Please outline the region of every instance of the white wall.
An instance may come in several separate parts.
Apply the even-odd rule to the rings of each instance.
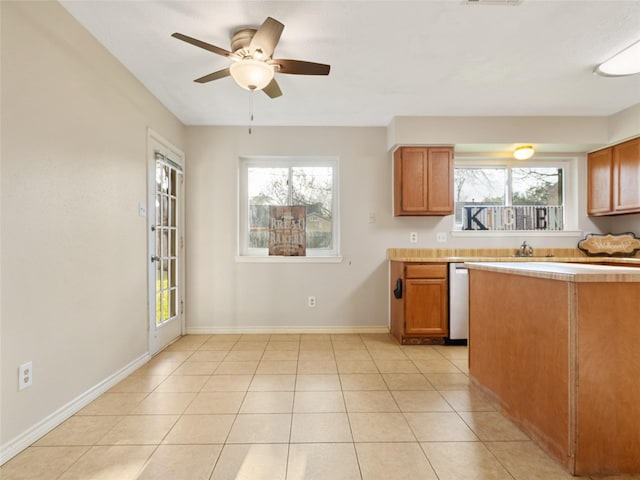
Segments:
[[[3,458],[28,439],[29,432],[69,403],[147,352],[146,219],[138,216],[138,202],[146,202],[147,130],[149,126],[180,147],[183,143],[184,127],[126,70],[56,2],[1,2],[2,91],[1,268],[1,384],[2,394],[0,440]],[[17,392],[17,370],[21,362],[33,361],[34,385],[28,389]]]

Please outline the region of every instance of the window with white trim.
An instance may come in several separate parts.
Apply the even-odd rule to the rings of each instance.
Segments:
[[[455,229],[466,231],[563,231],[573,224],[573,216],[566,213],[575,209],[572,197],[566,193],[572,171],[569,160],[523,162],[517,161],[492,161],[456,162],[454,177]]]
[[[239,252],[241,256],[268,256],[270,206],[304,206],[306,211],[306,256],[317,257],[334,257],[339,255],[338,168],[338,159],[334,157],[317,157],[244,157],[240,158],[239,205]]]

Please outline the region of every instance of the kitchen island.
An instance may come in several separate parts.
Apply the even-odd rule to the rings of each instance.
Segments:
[[[470,291],[469,372],[471,381],[497,402],[503,412],[547,452],[565,466],[570,473],[580,475],[640,473],[640,268],[566,263],[518,263],[484,262],[469,263]]]

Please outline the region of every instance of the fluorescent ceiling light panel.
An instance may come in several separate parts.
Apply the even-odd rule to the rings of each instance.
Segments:
[[[595,74],[603,76],[625,76],[640,73],[640,40],[620,52],[609,60],[597,66],[594,70]]]

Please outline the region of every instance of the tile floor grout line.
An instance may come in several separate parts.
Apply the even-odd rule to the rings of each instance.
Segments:
[[[211,480],[218,464],[226,447],[228,438],[237,420],[240,408],[246,397],[247,392],[249,387],[247,385],[247,391],[244,392],[243,398],[238,406],[238,410],[235,414],[234,419],[231,425],[216,459],[213,465],[210,473],[207,479]],[[237,339],[219,363],[222,363],[234,346],[237,344],[238,340]],[[210,377],[211,378],[215,373],[215,369]]]
[[[417,444],[421,453],[425,458],[429,467],[433,473],[438,479],[442,478],[443,472],[438,473],[431,462],[433,460],[426,454],[427,450],[425,446],[430,444],[465,443],[481,444],[485,450],[489,450],[490,454],[487,458],[491,458],[495,464],[504,470],[510,478],[517,479],[521,478],[517,474],[518,470],[511,471],[507,467],[508,462],[503,459],[510,459],[504,456],[501,450],[492,451],[488,446],[502,442],[508,444],[531,443],[531,439],[503,440],[483,440],[463,417],[463,413],[467,418],[471,418],[467,413],[481,412],[485,411],[485,407],[482,403],[475,404],[475,398],[471,395],[473,391],[470,385],[464,385],[460,384],[455,376],[450,379],[444,377],[436,378],[437,384],[432,384],[427,375],[429,375],[418,368],[417,363],[421,358],[409,356],[409,351],[403,348],[387,336],[381,336],[360,334],[356,336],[341,337],[337,335],[329,336],[329,342],[332,358],[335,363],[335,373],[328,374],[318,373],[302,373],[301,369],[302,337],[298,337],[296,355],[296,368],[293,377],[293,390],[282,389],[278,386],[285,384],[278,381],[273,382],[267,390],[256,390],[255,393],[264,392],[273,392],[277,393],[284,392],[291,394],[291,403],[289,415],[290,415],[286,455],[278,456],[280,462],[284,456],[284,479],[294,480],[292,477],[293,472],[289,470],[289,463],[292,458],[292,445],[301,444],[314,444],[319,443],[335,445],[336,444],[351,444],[355,454],[355,464],[351,462],[352,468],[357,468],[361,479],[363,479],[366,471],[366,466],[364,458],[358,452],[357,446],[364,443],[381,444],[394,444],[398,445],[403,444],[412,445]],[[119,410],[115,416],[110,414],[106,416],[112,416],[119,417],[118,421],[113,425],[97,440],[86,445],[69,445],[86,449],[71,464],[66,466],[62,471],[56,474],[58,479],[64,477],[75,466],[89,455],[96,456],[96,448],[110,448],[115,446],[132,447],[153,447],[145,460],[141,463],[142,466],[138,473],[144,470],[149,463],[160,451],[165,452],[165,450],[160,448],[176,426],[180,421],[192,414],[186,413],[195,400],[200,394],[204,393],[205,386],[209,380],[216,376],[219,365],[208,375],[204,375],[207,379],[199,388],[195,387],[195,391],[187,392],[178,391],[166,393],[191,393],[193,396],[179,414],[169,413],[155,413],[155,411],[139,413],[134,412],[140,405],[154,393],[165,393],[157,391],[160,386],[171,377],[175,378],[185,376],[175,372],[180,372],[179,368],[185,365],[197,352],[204,351],[205,344],[214,338],[214,335],[210,335],[193,349],[195,344],[199,339],[193,340],[180,345],[173,345],[174,349],[166,353],[177,352],[181,352],[172,357],[176,358],[186,355],[183,359],[177,362],[171,360],[172,356],[166,356],[167,368],[173,366],[172,370],[166,374],[158,375],[153,375],[154,371],[152,369],[145,371],[144,376],[163,376],[164,378],[160,383],[154,386],[151,390],[143,392],[104,392],[108,394],[127,393],[135,394],[143,394],[141,398],[137,400],[132,408],[127,409],[127,413],[122,414]],[[385,387],[381,390],[373,390],[379,392],[386,391],[391,397],[395,405],[404,419],[413,435],[415,441],[390,441],[382,439],[365,442],[356,442],[353,433],[353,427],[350,414],[353,412],[348,412],[345,392],[354,391],[366,392],[369,390],[361,390],[357,384],[352,390],[345,390],[344,376],[349,374],[343,374],[338,367],[337,358],[342,355],[337,352],[348,352],[350,351],[357,352],[361,351],[365,352],[369,359],[373,363],[376,373],[370,374],[377,376],[383,380],[381,384]],[[293,435],[293,424],[296,395],[299,393],[298,390],[301,375],[335,375],[339,389],[342,402],[341,406],[344,410],[351,437],[351,442],[346,442],[329,440],[324,442],[300,442],[292,443]],[[438,440],[420,441],[407,419],[407,415],[414,413],[425,413],[423,412],[405,412],[401,410],[399,400],[393,392],[404,392],[404,391],[417,393],[423,391],[437,392],[438,395],[451,410],[450,412],[428,411],[432,413],[455,413],[457,418],[461,420],[468,429],[473,432],[477,440],[462,442],[450,442]],[[135,416],[147,417],[152,416],[158,417],[168,415],[175,415],[176,419],[169,428],[162,438],[155,443],[149,444],[139,444],[117,445],[117,442],[112,444],[98,445],[101,438],[103,438],[116,428],[123,421],[128,417]],[[280,342],[271,342],[273,336],[269,335],[267,340],[263,343],[264,337],[260,338],[260,342],[257,342],[258,338],[255,339],[238,335],[233,342],[224,350],[225,352],[219,364],[229,357],[229,353],[233,351],[233,347],[240,344],[244,338],[247,343],[256,340],[256,344],[260,343],[261,354],[246,386],[241,389],[242,397],[233,416],[233,421],[222,443],[214,443],[220,446],[216,460],[212,461],[208,471],[209,479],[214,478],[214,474],[220,463],[225,448],[232,444],[227,443],[231,432],[234,426],[241,414],[240,410],[246,399],[252,384],[260,374],[258,372],[260,361],[265,360],[265,356],[270,346],[276,347],[273,351],[275,352],[280,351],[275,344]],[[422,379],[431,390],[424,390],[421,388],[415,390],[404,387],[410,384],[407,379],[400,380],[400,377],[396,377],[400,383],[395,384],[396,388],[400,385],[404,386],[399,390],[393,390],[393,383],[394,375],[403,375],[402,369],[405,367],[400,364],[386,364],[382,362],[394,362],[397,361],[408,361],[407,367],[410,364],[418,369],[418,373]],[[437,358],[445,361],[456,369],[455,375],[461,375],[460,380],[464,377],[469,378],[468,372],[463,371],[454,361],[462,363],[458,356],[458,352],[452,350],[450,356],[445,356],[441,348],[430,348],[429,351],[437,352],[439,356]],[[119,405],[120,400],[113,396],[112,400],[104,404],[109,408],[99,411],[106,412],[113,409]],[[30,448],[43,451],[52,447],[65,447],[64,439],[54,445],[48,446],[38,446],[34,445]],[[448,392],[466,392],[466,397],[462,395],[444,395]],[[333,412],[315,411],[312,407],[310,413],[319,415]],[[263,374],[277,377],[281,375],[292,375],[288,373],[279,373],[275,374]],[[385,370],[390,370],[399,369],[399,372],[392,371],[386,374],[382,373],[381,368]],[[200,414],[192,415],[221,415],[220,413]],[[486,411],[489,412],[501,413],[493,408]],[[221,390],[218,392],[236,392],[236,390]],[[191,447],[195,447],[201,444],[183,444]],[[228,373],[230,377],[244,374]],[[145,382],[139,384],[135,382],[131,384],[137,389],[137,385],[141,385]],[[78,415],[77,413],[73,416],[83,417],[88,417],[88,415]],[[162,370],[161,362],[159,360],[156,365],[160,365],[160,370]],[[192,389],[194,387],[187,385],[183,388]],[[310,390],[310,397],[312,397],[315,390]],[[283,351],[290,351],[283,345],[282,345]],[[394,352],[402,352],[402,360],[399,355]],[[4,466],[0,470],[0,476],[2,476]],[[309,366],[313,372],[314,367],[311,363]],[[388,414],[377,410],[373,413],[379,413]],[[353,478],[358,475],[352,470]],[[91,415],[95,417],[101,417],[105,415]],[[260,444],[258,443],[248,443],[247,445]],[[352,375],[369,375],[367,374],[350,374]],[[284,455],[284,447],[280,452]],[[134,371],[129,377],[135,376]],[[276,442],[283,445],[286,442]],[[283,341],[290,342],[289,338]],[[240,395],[234,398],[235,402]],[[363,405],[366,414],[366,405]],[[587,479],[591,477],[580,477]],[[125,402],[121,405],[128,405]],[[336,437],[326,437],[329,438],[338,438]],[[326,390],[317,390],[321,392]],[[175,444],[166,444],[170,446]],[[420,385],[425,386],[422,382]],[[276,411],[271,414],[275,415]],[[522,467],[515,466],[519,469]],[[113,400],[117,400],[114,404]],[[214,445],[208,443],[206,445]],[[499,458],[503,458],[502,462]],[[241,349],[236,350],[241,352]],[[277,360],[278,362],[284,360]],[[432,453],[436,452],[435,449]],[[319,368],[325,368],[324,366]],[[549,458],[548,456],[543,458]],[[244,345],[239,346],[244,347]]]

